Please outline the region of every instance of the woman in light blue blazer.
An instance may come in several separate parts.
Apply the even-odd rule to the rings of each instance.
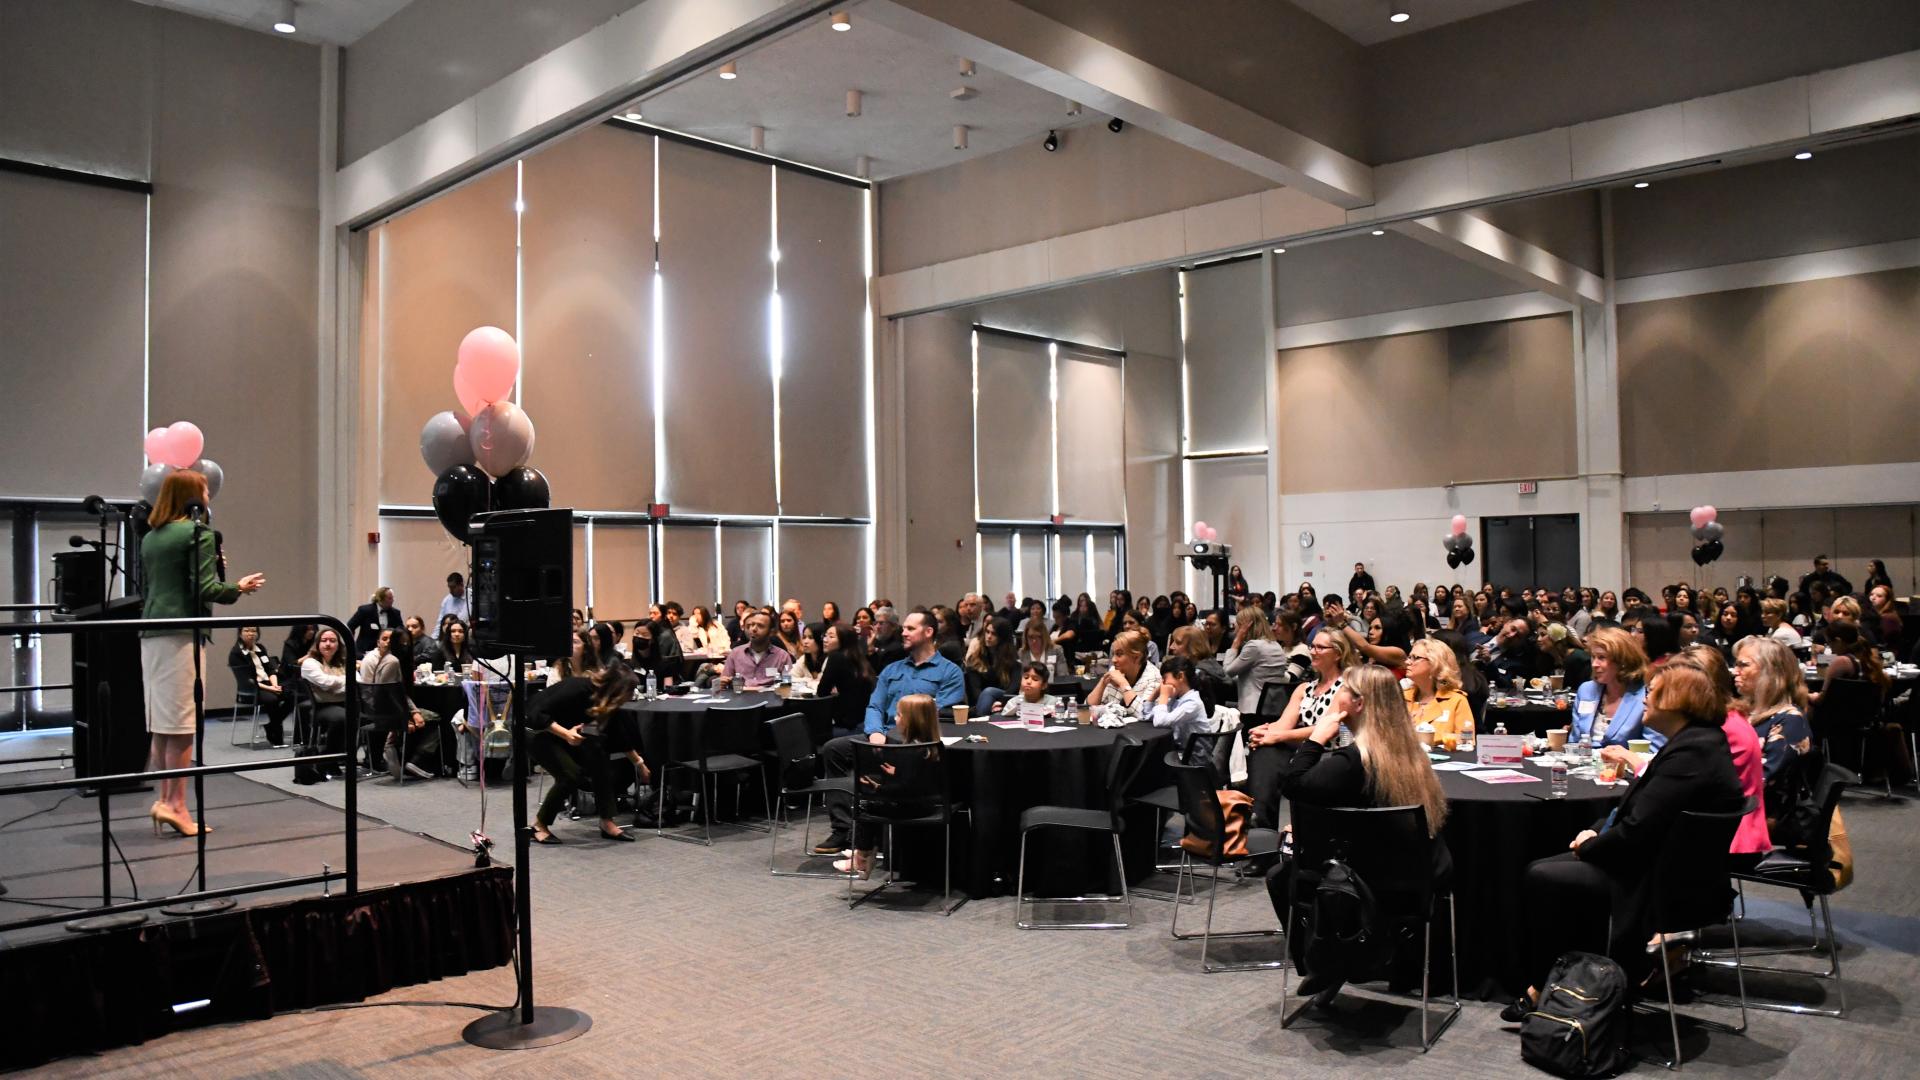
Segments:
[[[1612,626],[1591,630],[1584,642],[1592,658],[1592,679],[1579,686],[1575,697],[1569,742],[1595,733],[1598,745],[1626,746],[1630,740],[1647,739],[1657,752],[1666,739],[1652,728],[1643,727],[1648,661],[1645,652],[1634,635]]]

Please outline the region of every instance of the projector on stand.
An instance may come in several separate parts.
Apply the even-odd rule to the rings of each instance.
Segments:
[[[1230,562],[1231,547],[1216,540],[1195,540],[1190,540],[1182,557],[1193,564],[1196,570],[1210,571],[1213,581],[1213,608],[1223,608],[1226,594],[1225,584]]]

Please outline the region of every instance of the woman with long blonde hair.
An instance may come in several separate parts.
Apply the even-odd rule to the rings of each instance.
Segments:
[[[1812,746],[1810,725],[1807,719],[1809,696],[1798,662],[1789,647],[1776,638],[1755,636],[1743,639],[1734,647],[1733,677],[1740,700],[1736,706],[1753,725],[1762,745],[1767,812],[1770,821],[1777,819],[1810,785],[1812,771],[1820,765]]]
[[[1409,652],[1406,669],[1410,685],[1404,692],[1413,725],[1426,724],[1447,732],[1459,731],[1461,722],[1471,720],[1471,705],[1462,690],[1459,664],[1450,647],[1435,638],[1424,638],[1413,643]]]

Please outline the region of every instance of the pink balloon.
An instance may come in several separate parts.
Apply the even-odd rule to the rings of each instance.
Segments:
[[[471,416],[477,415],[493,402],[486,398],[473,386],[465,369],[456,368],[453,378],[453,383],[456,396],[462,408],[454,414],[458,417],[465,413],[464,429],[471,430]]]
[[[1707,515],[1707,507],[1703,505],[1691,508],[1689,515],[1691,526],[1696,529],[1706,524],[1709,519]]]
[[[468,333],[458,348],[455,376],[456,393],[461,395],[463,404],[472,415],[480,412],[466,398],[467,391],[488,404],[509,398],[520,371],[519,349],[513,338],[500,328],[482,325]]]
[[[1465,515],[1454,515],[1451,520],[1450,526],[1452,535],[1460,535],[1466,533],[1468,523]]]
[[[1219,533],[1216,527],[1207,524],[1204,539],[1210,542],[1214,542],[1218,540]]]
[[[156,427],[147,433],[144,440],[144,453],[149,462],[160,462],[162,450],[167,429],[163,427]]]
[[[168,426],[159,438],[160,462],[179,468],[189,468],[199,459],[204,448],[204,436],[197,426],[187,421],[178,421]]]
[[[1716,522],[1718,512],[1716,507],[1710,504],[1703,507],[1705,514],[1705,519],[1707,523]]]
[[[1206,538],[1205,533],[1208,527],[1204,520],[1198,520],[1194,523],[1193,530],[1193,534],[1196,539],[1205,540]]]

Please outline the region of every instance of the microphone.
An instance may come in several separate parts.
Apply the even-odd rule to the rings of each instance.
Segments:
[[[81,503],[82,510],[86,513],[101,517],[118,517],[123,515],[103,497],[96,494],[86,496]]]
[[[195,521],[203,523],[207,521],[209,516],[209,509],[198,500],[187,502],[184,508],[187,515]]]
[[[71,535],[67,542],[69,546],[74,548],[89,547],[103,550],[108,546],[102,542],[77,535]]]

